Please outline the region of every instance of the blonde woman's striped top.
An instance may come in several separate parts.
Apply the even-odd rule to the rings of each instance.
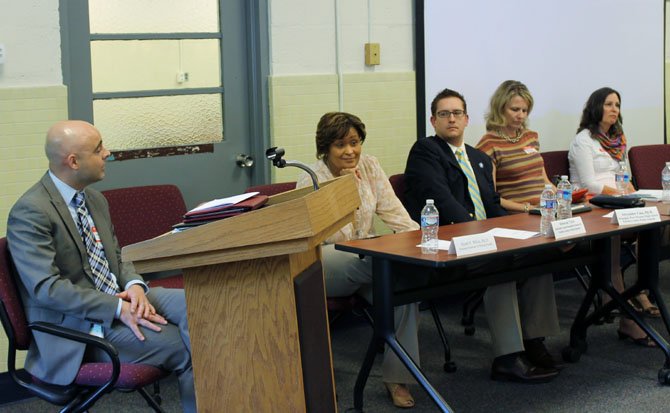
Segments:
[[[544,163],[540,152],[538,134],[533,131],[525,131],[516,143],[510,142],[492,132],[486,133],[475,147],[487,154],[491,158],[496,170],[496,189],[502,198],[522,203],[527,202],[538,205],[540,195],[544,187]]]

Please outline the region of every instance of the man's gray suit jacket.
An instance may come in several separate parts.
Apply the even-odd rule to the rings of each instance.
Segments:
[[[89,332],[92,324],[100,324],[107,329],[112,324],[118,304],[118,298],[95,289],[85,247],[68,207],[47,173],[20,198],[10,211],[7,229],[8,245],[20,279],[19,286],[28,322],[45,321],[84,332]],[[73,381],[84,356],[85,345],[36,331],[25,361],[26,370],[43,380],[52,384],[66,385]],[[122,290],[129,281],[142,279],[130,263],[122,264],[120,248],[113,231],[107,203],[101,192],[85,188],[87,207],[94,221],[112,272]]]

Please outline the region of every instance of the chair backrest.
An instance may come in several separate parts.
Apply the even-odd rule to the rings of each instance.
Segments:
[[[159,236],[171,230],[172,225],[181,222],[186,211],[186,206],[179,188],[174,185],[152,185],[146,186],[131,187],[102,191],[109,204],[110,214],[117,238],[121,247]]]
[[[545,170],[550,181],[555,183],[559,180],[561,175],[569,175],[569,170],[568,151],[551,151],[547,152],[542,152],[541,155],[544,161]]]
[[[404,206],[405,186],[405,178],[403,173],[399,174],[396,174],[389,177],[390,182],[396,195]]]
[[[0,301],[3,307],[0,311],[4,328],[11,345],[18,350],[27,350],[31,340],[31,334],[28,328],[24,310],[15,281],[14,276],[13,264],[10,255],[6,238],[2,237],[0,240]]]
[[[252,186],[247,188],[244,192],[257,192],[261,195],[271,196],[280,193],[292,190],[296,188],[296,182],[280,182],[282,183],[277,183],[261,185]]]
[[[628,154],[632,175],[638,189],[662,189],[661,178],[661,172],[665,166],[665,162],[670,162],[670,144],[658,144],[654,145],[646,145],[631,147]]]

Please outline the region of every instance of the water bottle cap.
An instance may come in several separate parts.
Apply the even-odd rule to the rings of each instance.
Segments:
[[[432,199],[427,199],[426,202],[426,204],[434,204],[434,200]]]
[[[553,185],[551,184],[545,184],[545,189],[553,189]]]
[[[566,175],[561,175],[561,180],[568,180],[568,176]]]

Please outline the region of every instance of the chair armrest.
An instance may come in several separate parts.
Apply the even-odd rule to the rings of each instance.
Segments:
[[[120,363],[117,349],[107,340],[85,333],[72,329],[45,322],[33,322],[27,326],[32,330],[39,331],[45,333],[94,346],[105,352],[110,358],[112,365],[112,374],[109,381],[100,388],[101,393],[105,391],[116,383],[120,374]]]

